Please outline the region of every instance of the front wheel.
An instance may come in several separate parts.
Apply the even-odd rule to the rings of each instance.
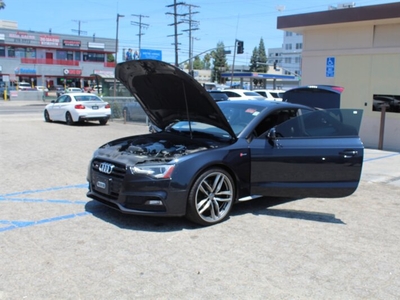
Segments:
[[[188,207],[186,217],[190,220],[201,225],[207,226],[219,223],[223,221],[228,217],[235,198],[235,186],[232,177],[224,170],[220,168],[213,168],[202,173],[193,185],[190,191],[188,199]]]
[[[44,116],[45,122],[51,122],[52,120],[50,118],[49,114],[47,110],[44,111]]]

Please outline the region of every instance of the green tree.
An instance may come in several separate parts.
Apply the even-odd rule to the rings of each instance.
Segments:
[[[107,62],[114,62],[115,60],[115,58],[113,54],[107,54]]]
[[[6,5],[7,4],[3,3],[5,2],[0,0],[0,9],[5,9]]]
[[[226,56],[224,48],[224,43],[222,42],[218,42],[217,45],[216,50],[212,52],[213,58],[213,64],[212,75],[211,77],[212,81],[221,84],[225,83],[225,79],[221,77],[221,73],[222,73],[228,70],[228,66],[226,58]]]
[[[203,68],[203,63],[200,59],[199,56],[197,56],[194,58],[193,65],[193,69],[198,70],[204,69]]]
[[[204,55],[203,60],[203,65],[204,69],[209,70],[211,67],[211,63],[212,55],[209,53],[208,53]]]
[[[250,61],[250,65],[249,67],[251,72],[266,73],[268,72],[267,57],[265,47],[262,37],[260,40],[259,46],[254,48]],[[265,79],[253,79],[254,86],[255,85],[261,85],[265,86]]]

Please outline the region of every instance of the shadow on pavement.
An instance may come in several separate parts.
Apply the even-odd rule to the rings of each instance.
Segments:
[[[189,230],[202,228],[202,226],[193,223],[182,217],[166,217],[140,216],[129,214],[124,214],[118,211],[108,207],[96,201],[93,200],[86,203],[85,210],[94,216],[120,228],[134,230],[160,232],[164,232],[179,231],[184,229]],[[245,214],[263,215],[268,216],[303,220],[336,224],[346,224],[332,214],[305,211],[282,209],[272,207],[289,202],[299,200],[296,199],[260,198],[251,201],[238,203],[233,208],[230,215],[231,218]]]

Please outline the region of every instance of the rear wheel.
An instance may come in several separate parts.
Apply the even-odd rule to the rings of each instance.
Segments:
[[[224,170],[220,168],[213,168],[206,171],[200,175],[191,188],[188,199],[188,207],[186,217],[190,220],[201,225],[212,225],[223,221],[228,217],[235,198],[235,186],[232,177]]]
[[[74,123],[74,122],[70,113],[68,112],[67,112],[65,117],[66,119],[66,123],[69,125],[73,125]]]
[[[100,125],[106,125],[108,121],[107,119],[103,119],[99,120]]]
[[[44,113],[44,118],[46,122],[51,122],[52,120],[50,118],[49,114],[47,110],[45,110]]]

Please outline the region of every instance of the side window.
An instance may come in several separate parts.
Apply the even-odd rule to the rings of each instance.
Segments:
[[[65,102],[65,97],[67,96],[63,95],[61,96],[57,99],[56,103],[61,103]]]
[[[331,109],[327,110],[318,110],[303,114],[286,122],[281,124],[276,127],[276,136],[285,138],[296,137],[306,137],[310,138],[315,137],[334,137],[357,136],[360,127],[362,115],[362,110],[348,109]]]
[[[284,110],[279,110],[275,111],[270,114],[259,123],[256,128],[255,131],[256,136],[260,137],[264,137],[268,130],[281,124],[285,123],[290,120],[297,117],[298,113],[298,109],[282,109]],[[281,131],[285,128],[281,127]],[[288,134],[290,133],[286,133],[284,134]]]

